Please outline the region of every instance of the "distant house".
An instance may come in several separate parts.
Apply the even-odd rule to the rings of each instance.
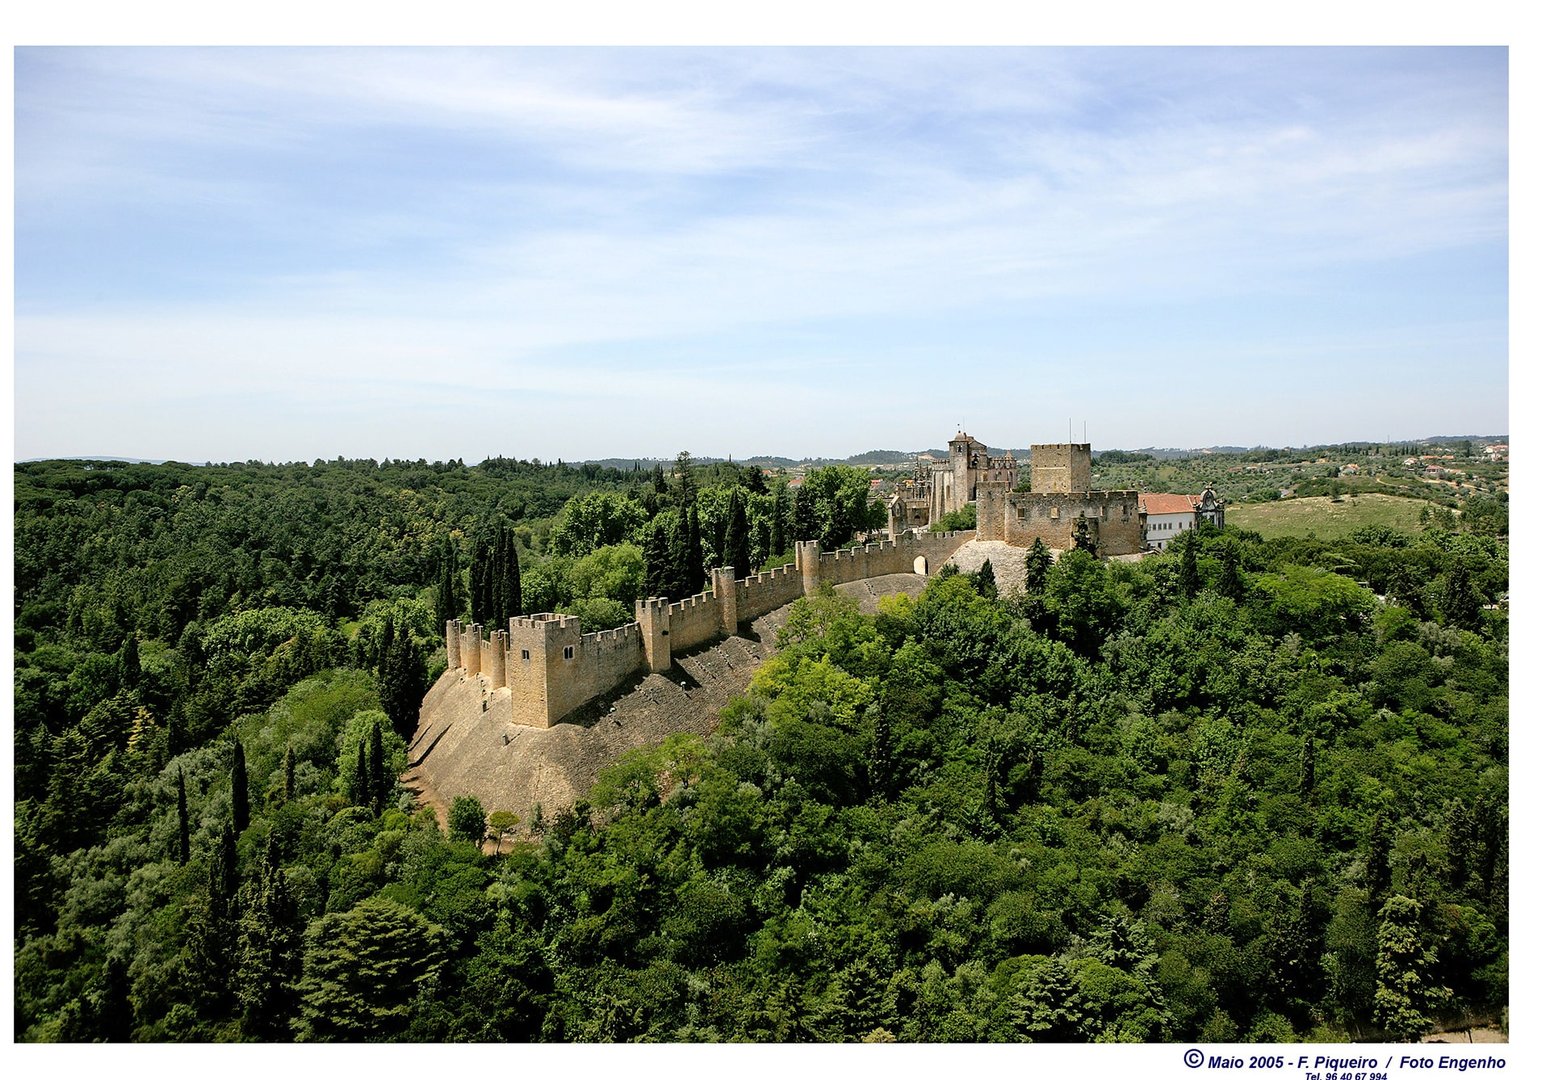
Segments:
[[[1203,521],[1209,521],[1221,528],[1224,521],[1224,510],[1213,489],[1208,487],[1199,495],[1186,495],[1163,493],[1143,493],[1139,496],[1140,510],[1145,522],[1144,540],[1147,550],[1159,551],[1164,549],[1171,540],[1196,527]]]
[[[1342,466],[1340,470],[1341,474],[1346,475],[1356,475],[1360,473],[1360,467],[1353,463]]]

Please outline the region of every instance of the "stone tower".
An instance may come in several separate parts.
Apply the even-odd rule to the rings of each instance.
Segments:
[[[1030,488],[1032,492],[1063,493],[1087,492],[1091,490],[1091,444],[1062,444],[1034,444],[1030,446],[1031,473]]]

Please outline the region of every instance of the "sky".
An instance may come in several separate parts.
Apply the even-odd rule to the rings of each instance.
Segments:
[[[15,457],[99,455],[194,461],[509,457],[842,456],[867,450],[940,448],[960,427],[995,447],[1086,438],[1098,447],[1296,444],[1508,432],[1507,50],[1503,48],[1021,48],[445,49],[20,47],[14,54]]]

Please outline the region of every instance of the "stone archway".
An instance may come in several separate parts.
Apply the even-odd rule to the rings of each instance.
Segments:
[[[921,555],[914,558],[913,569],[914,573],[919,576],[929,576],[928,563],[926,556]]]

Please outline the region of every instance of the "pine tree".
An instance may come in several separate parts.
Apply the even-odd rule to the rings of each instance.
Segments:
[[[296,761],[294,747],[287,746],[284,762],[283,777],[283,795],[284,801],[289,802],[295,798],[295,779]]]
[[[184,773],[180,765],[177,772],[176,791],[176,801],[179,831],[178,838],[178,860],[180,865],[186,865],[190,856],[190,826]]]
[[[247,828],[250,820],[249,789],[244,750],[241,740],[234,740],[231,773],[231,786],[232,816],[234,828],[239,834]]]

